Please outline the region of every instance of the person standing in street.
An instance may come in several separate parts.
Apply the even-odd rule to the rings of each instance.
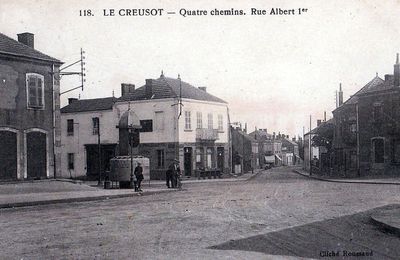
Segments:
[[[137,185],[135,185],[135,191],[142,191],[141,188],[141,183],[144,178],[143,173],[143,169],[140,163],[137,163],[137,165],[134,171],[134,175],[135,175],[137,181]]]
[[[171,188],[172,184],[173,186],[172,181],[173,183],[172,178],[172,169],[169,168],[171,167],[169,167],[166,172],[166,184],[168,188]]]

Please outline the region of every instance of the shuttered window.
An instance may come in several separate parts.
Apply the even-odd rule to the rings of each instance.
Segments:
[[[42,75],[34,73],[27,73],[26,75],[27,97],[27,107],[33,109],[43,109],[44,107],[44,78]]]

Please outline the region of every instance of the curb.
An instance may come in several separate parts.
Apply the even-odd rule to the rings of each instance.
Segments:
[[[389,231],[389,232],[394,234],[400,237],[400,228],[393,226],[385,222],[380,220],[379,217],[377,217],[371,214],[370,219],[372,223],[373,224],[379,228],[383,229],[385,231]]]
[[[129,197],[141,196],[145,196],[164,193],[178,191],[180,190],[175,190],[171,189],[169,190],[151,191],[140,193],[117,194],[113,195],[105,195],[89,197],[68,198],[62,199],[48,200],[36,201],[24,202],[8,203],[0,204],[0,209],[11,208],[16,208],[34,206],[44,205],[57,204],[66,203],[81,202],[96,201],[113,199]]]
[[[296,173],[302,176],[312,179],[321,181],[337,183],[341,183],[360,184],[377,184],[394,185],[400,185],[400,182],[385,182],[367,181],[360,181],[342,180],[334,180],[311,176],[304,174],[297,170],[293,170],[292,172]]]
[[[245,181],[249,181],[255,178],[260,175],[260,174],[264,172],[264,170],[260,170],[260,171],[250,176],[249,178],[245,179]]]

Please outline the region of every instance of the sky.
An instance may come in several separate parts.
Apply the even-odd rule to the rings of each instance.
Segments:
[[[131,83],[141,87],[147,78],[158,78],[162,70],[167,77],[177,77],[179,73],[182,80],[196,86],[206,86],[208,92],[227,101],[229,105],[231,122],[247,123],[248,129],[267,128],[269,132],[280,132],[291,136],[301,135],[309,130],[309,117],[312,116],[312,127],[316,126],[316,119],[322,119],[326,110],[328,119],[332,117],[332,112],[335,108],[335,92],[342,82],[345,100],[378,74],[382,78],[393,71],[396,53],[400,52],[400,1],[394,1],[237,1],[154,1],[123,1],[29,0],[0,0],[0,32],[16,39],[16,33],[30,32],[35,34],[35,48],[68,64],[80,59],[80,47],[85,51],[86,65],[86,81],[84,91],[77,90],[61,96],[62,106],[67,104],[68,97],[94,98],[120,95],[120,83]],[[147,8],[164,9],[163,15],[154,17],[118,16],[119,9],[143,9]],[[245,11],[245,16],[211,16],[210,11],[215,9],[223,10],[232,8]],[[291,9],[306,8],[307,12],[297,15],[269,15],[271,8]],[[62,92],[79,85],[79,78],[75,76],[64,77],[60,80]],[[207,10],[208,15],[180,15],[181,10]],[[251,15],[251,8],[267,10],[268,15],[258,16]],[[117,16],[104,16],[104,10],[114,9]],[[80,16],[80,11],[91,9],[93,16]]]

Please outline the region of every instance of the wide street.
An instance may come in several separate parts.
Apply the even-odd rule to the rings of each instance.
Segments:
[[[325,258],[325,251],[372,252],[374,256],[365,258],[353,257],[346,257],[346,259],[397,259],[400,254],[400,238],[393,234],[385,233],[370,223],[369,216],[374,208],[392,204],[400,203],[400,186],[392,185],[350,184],[322,182],[294,174],[290,168],[277,168],[263,172],[249,181],[235,182],[195,183],[185,185],[183,191],[101,201],[50,205],[0,210],[0,259],[7,259],[205,259],[225,258],[230,259],[278,259]]]

